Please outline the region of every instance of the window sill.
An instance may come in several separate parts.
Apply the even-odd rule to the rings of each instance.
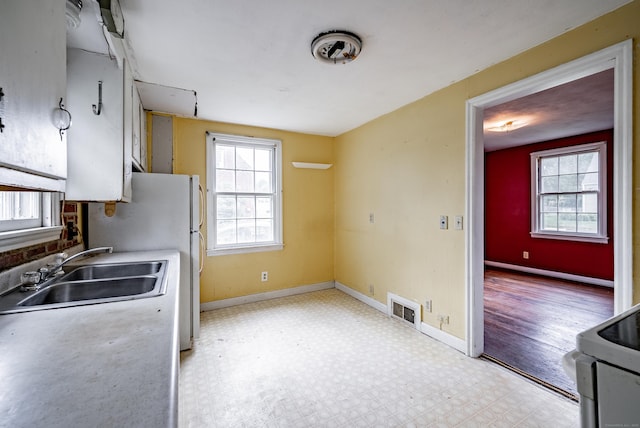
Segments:
[[[532,238],[537,238],[550,239],[571,241],[588,242],[593,243],[608,244],[609,238],[605,236],[594,236],[567,234],[555,233],[551,233],[531,232],[530,234]]]
[[[242,247],[238,247],[218,249],[207,249],[207,256],[216,256],[237,254],[254,253],[258,252],[277,251],[282,250],[284,246],[283,244],[270,244],[268,245],[260,246]]]
[[[3,232],[0,233],[0,251],[7,251],[19,248],[40,244],[46,242],[57,240],[60,238],[60,233],[64,227],[60,226],[53,226],[51,227],[44,227],[11,231]]]

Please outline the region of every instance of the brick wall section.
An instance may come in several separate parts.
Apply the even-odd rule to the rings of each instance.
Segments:
[[[82,237],[79,233],[81,227],[78,223],[79,218],[78,214],[81,208],[81,204],[73,202],[66,202],[62,210],[63,222],[64,229],[62,231],[60,239],[53,241],[0,253],[0,266],[2,266],[2,270],[8,269],[22,264],[28,262],[33,261],[52,254],[62,252],[66,249],[82,243]],[[71,229],[74,236],[69,240],[67,223],[71,223]]]

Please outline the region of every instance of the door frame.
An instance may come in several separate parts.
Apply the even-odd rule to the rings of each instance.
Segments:
[[[466,354],[473,357],[479,357],[484,351],[484,305],[483,301],[484,275],[484,158],[483,117],[484,109],[548,89],[609,69],[614,69],[614,160],[613,206],[614,242],[614,313],[617,314],[631,307],[633,287],[632,276],[632,197],[633,193],[632,184],[633,177],[632,162],[632,55],[633,43],[630,39],[591,54],[468,100],[466,104],[466,154],[465,213],[468,225],[465,232],[465,268]]]

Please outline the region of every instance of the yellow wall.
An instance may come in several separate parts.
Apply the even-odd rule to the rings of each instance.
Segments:
[[[201,279],[201,301],[206,302],[334,280],[333,254],[334,236],[334,169],[320,170],[297,169],[290,165],[292,161],[332,163],[334,142],[332,138],[237,125],[174,117],[174,174],[200,175],[201,185],[206,186],[205,161],[205,131],[275,139],[282,140],[283,182],[283,226],[284,250],[246,254],[205,257],[203,273]],[[260,273],[268,270],[269,278],[268,282],[261,282]],[[203,232],[206,237],[206,220]]]
[[[638,58],[640,34],[640,0],[636,0],[623,8],[417,101],[336,138],[335,159],[336,216],[335,239],[335,280],[369,295],[369,285],[374,284],[374,298],[385,303],[387,290],[423,304],[427,298],[433,301],[433,313],[422,314],[424,321],[438,327],[436,316],[440,313],[450,316],[450,325],[443,326],[443,330],[464,339],[465,312],[464,255],[464,232],[452,229],[453,216],[463,214],[465,201],[465,103],[469,99],[604,48],[629,38],[634,38],[634,58]],[[634,240],[634,302],[640,302],[640,180],[640,69],[635,60],[634,69]],[[439,230],[438,219],[440,214],[449,215],[449,230]],[[369,212],[375,213],[375,224],[369,224]]]

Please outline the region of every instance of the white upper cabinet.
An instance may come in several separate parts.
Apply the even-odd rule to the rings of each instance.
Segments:
[[[2,2],[0,13],[0,178],[0,186],[59,191],[63,191],[67,174],[67,152],[66,135],[61,136],[53,121],[53,115],[61,100],[68,107],[66,97],[66,29],[64,1],[14,0]]]
[[[69,166],[66,197],[69,200],[84,201],[131,201],[131,184],[132,164],[131,159],[132,145],[131,128],[132,124],[131,95],[132,78],[127,63],[123,61],[123,69],[119,68],[117,62],[105,55],[69,48],[67,56],[68,98],[69,109],[73,114],[73,124],[68,133],[68,148]],[[96,114],[99,106],[100,81],[102,86],[102,103],[100,114]]]

